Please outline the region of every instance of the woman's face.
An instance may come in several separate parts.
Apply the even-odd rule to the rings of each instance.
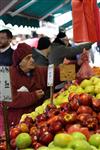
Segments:
[[[32,59],[32,54],[30,54],[28,55],[22,59],[22,60],[19,65],[21,69],[25,72],[29,72],[30,70],[34,69],[36,65],[35,66],[35,62],[33,58]]]

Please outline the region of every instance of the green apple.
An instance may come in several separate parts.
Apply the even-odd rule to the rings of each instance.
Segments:
[[[75,92],[75,91],[77,88],[78,87],[74,85],[70,85],[72,86],[69,86],[68,91],[71,92]]]
[[[23,149],[19,149],[22,150],[35,150],[32,148],[25,148]]]
[[[62,148],[58,147],[54,146],[56,147],[49,148],[49,150],[64,150]]]
[[[48,148],[52,148],[55,147],[54,142],[53,141],[49,143]]]
[[[92,82],[90,80],[86,79],[82,81],[80,85],[83,89],[84,88],[87,86],[92,85]]]
[[[31,144],[32,143],[31,136],[27,133],[20,133],[16,138],[16,145],[18,149],[28,148]]]
[[[69,148],[65,147],[67,148],[62,148],[62,150],[74,150],[71,148]]]
[[[20,122],[23,122],[27,116],[27,114],[23,114],[21,117]]]
[[[97,99],[100,99],[100,94],[99,92],[96,96]]]
[[[92,150],[98,150],[95,146],[91,145]]]
[[[77,89],[75,91],[76,94],[79,94],[84,93],[84,89],[82,87],[78,86],[77,85]]]
[[[50,100],[48,98],[47,101],[46,99],[42,105],[43,109],[45,110],[46,107],[49,103],[50,105]]]
[[[94,86],[92,85],[88,85],[90,86],[86,86],[84,90],[86,93],[94,93]]]
[[[39,107],[35,108],[35,112],[39,114],[42,114],[44,111],[44,107],[42,106],[37,106]]]
[[[65,102],[68,102],[69,92],[67,91],[65,91],[58,96],[58,97],[53,100],[54,104],[55,106],[56,104],[56,106],[61,104]]]
[[[49,148],[45,146],[41,146],[43,147],[40,147],[36,150],[49,150]]]
[[[94,91],[96,94],[100,93],[100,86],[99,85],[95,85],[94,90]]]
[[[90,81],[93,82],[91,83],[95,85],[100,82],[100,79],[98,77],[94,76],[90,78]]]
[[[37,113],[34,111],[30,113],[31,118],[34,120],[38,114],[39,113]]]
[[[74,132],[71,134],[74,139],[87,140],[85,135],[83,133],[79,132]]]
[[[55,135],[54,140],[54,145],[60,147],[66,147],[72,140],[73,139],[72,136],[66,133],[59,133]]]
[[[69,143],[68,147],[73,149],[74,150],[92,150],[92,149],[88,142],[84,140],[73,140],[73,141]]]
[[[89,143],[94,146],[97,147],[99,147],[100,145],[100,134],[97,133],[92,135],[91,136],[89,139]]]

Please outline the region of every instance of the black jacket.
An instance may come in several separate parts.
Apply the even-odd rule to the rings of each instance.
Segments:
[[[0,66],[4,65],[2,66],[8,66],[12,65],[13,61],[12,60],[13,51],[15,50],[11,49],[11,47],[4,52],[0,53]]]

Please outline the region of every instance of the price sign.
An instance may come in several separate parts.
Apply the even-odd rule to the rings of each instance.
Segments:
[[[71,81],[75,79],[76,74],[75,69],[75,65],[73,64],[60,64],[60,80],[63,81]]]
[[[47,82],[47,86],[53,86],[54,80],[54,65],[52,64],[48,66],[48,73]]]
[[[0,66],[0,101],[11,102],[12,100],[11,87],[10,78],[9,67],[5,66]]]
[[[48,66],[48,73],[47,82],[47,86],[51,87],[50,88],[50,92],[51,104],[53,104],[53,98],[54,86],[53,88],[54,82],[54,64],[52,64]]]

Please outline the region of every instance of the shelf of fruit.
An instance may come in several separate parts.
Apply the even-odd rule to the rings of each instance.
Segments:
[[[16,148],[16,147],[20,150],[96,150],[100,150],[100,95],[100,78],[98,78],[94,76],[88,80],[88,79],[83,80],[79,85],[75,80],[71,85],[66,85],[61,91],[54,95],[54,105],[50,104],[50,100],[46,100],[42,105],[36,108],[34,112],[32,112],[29,114],[23,114],[19,124],[14,127],[13,126],[10,130],[10,143],[13,150],[17,149]],[[1,146],[5,143],[1,143],[0,146]],[[5,149],[0,149],[1,150],[7,150]]]

